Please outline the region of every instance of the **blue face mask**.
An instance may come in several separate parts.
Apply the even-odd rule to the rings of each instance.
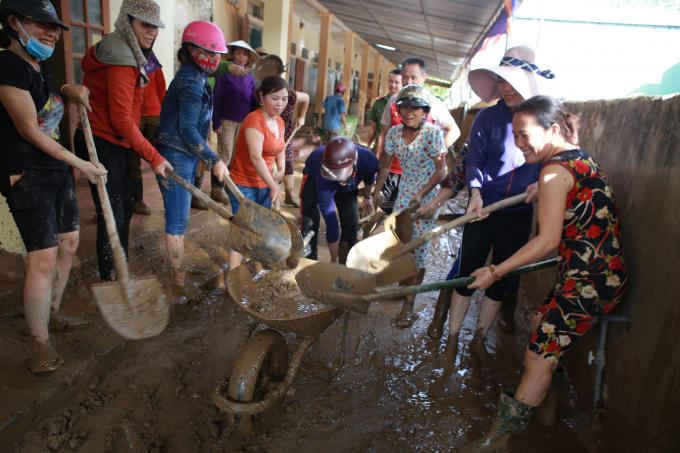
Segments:
[[[22,30],[29,38],[28,44],[27,42],[26,44],[19,34],[19,39],[21,43],[26,49],[29,54],[38,59],[42,61],[46,59],[52,55],[54,48],[41,43],[36,39],[28,35],[25,31],[21,25],[21,23],[17,21]]]

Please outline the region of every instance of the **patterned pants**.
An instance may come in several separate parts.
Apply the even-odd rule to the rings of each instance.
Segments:
[[[238,123],[229,120],[221,119],[221,129],[218,135],[218,141],[217,154],[229,168],[234,154],[235,145],[242,123]],[[224,187],[224,183],[220,183],[216,177],[211,174],[211,183],[212,187]]]

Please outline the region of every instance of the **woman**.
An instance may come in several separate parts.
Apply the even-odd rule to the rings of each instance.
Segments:
[[[79,212],[72,178],[69,173],[69,165],[79,169],[94,183],[96,176],[105,176],[107,171],[77,157],[61,146],[59,125],[65,110],[64,99],[76,104],[83,103],[89,110],[88,91],[84,86],[65,85],[57,92],[44,60],[51,55],[62,32],[68,29],[58,18],[52,4],[44,0],[3,0],[0,4],[0,47],[8,50],[0,52],[0,129],[4,144],[0,149],[2,161],[0,168],[0,191],[6,199],[26,249],[26,276],[23,289],[24,312],[32,338],[29,347],[28,366],[32,373],[51,371],[60,367],[66,362],[50,343],[48,328],[57,329],[73,326],[74,321],[59,316],[60,303],[79,241]]]
[[[250,73],[242,77],[234,76],[231,72],[216,78],[215,87],[215,106],[213,128],[218,135],[218,155],[229,166],[234,155],[235,143],[239,134],[242,123],[246,117],[258,103],[255,99],[254,93],[256,86],[254,78]],[[245,41],[237,41],[228,44],[228,49],[235,65],[245,69],[258,58],[257,54]],[[224,183],[220,182],[213,174],[211,178],[211,198],[222,203],[228,203],[229,199],[224,190]]]
[[[525,354],[525,371],[515,395],[502,393],[493,426],[512,427],[503,431],[493,429],[485,436],[460,451],[466,452],[491,451],[507,445],[512,435],[523,430],[534,412],[549,392],[554,372],[560,360],[593,325],[620,302],[627,288],[627,276],[617,208],[612,188],[600,166],[585,150],[579,149],[574,117],[570,116],[556,99],[548,96],[535,96],[516,107],[513,123],[514,140],[528,162],[542,165],[539,180],[541,199],[538,210],[539,234],[510,258],[498,264],[476,270],[473,274],[477,279],[469,288],[486,289],[509,272],[538,260],[551,250],[558,249],[558,281],[531,318],[532,338]],[[556,397],[550,409],[554,413]]]
[[[260,107],[246,117],[241,128],[236,144],[234,157],[231,168],[231,178],[246,198],[266,208],[270,207],[272,202],[282,197],[279,186],[283,178],[285,166],[284,142],[285,125],[280,115],[286,106],[288,98],[288,90],[286,82],[279,76],[273,75],[265,78],[255,94]],[[240,264],[241,255],[231,249],[228,254],[229,270],[233,269]],[[240,203],[230,191],[229,197],[233,213],[237,214]],[[273,164],[276,159],[278,173],[272,177]]]
[[[304,126],[307,109],[309,105],[309,96],[307,93],[290,90],[288,94],[288,102],[281,116],[284,120],[285,126],[285,133],[284,138],[286,142],[293,133],[293,129],[298,129]],[[300,203],[294,200],[292,194],[294,187],[294,160],[293,162],[294,147],[291,140],[285,151],[285,175],[283,179],[285,192],[284,203],[296,207],[300,207]],[[300,103],[300,108],[294,128],[292,121],[296,103]]]
[[[381,160],[378,178],[373,194],[375,196],[380,193],[389,173],[393,158],[397,156],[401,164],[403,171],[398,198],[395,203],[395,208],[402,211],[412,204],[420,205],[428,202],[437,195],[437,185],[446,174],[445,155],[447,151],[445,147],[440,129],[425,120],[431,108],[431,94],[427,89],[419,85],[408,85],[399,92],[396,102],[402,121],[402,125],[392,127],[387,134],[385,145],[386,156]],[[429,242],[411,252],[420,272],[405,283],[410,286],[421,284],[425,273],[425,265]],[[397,327],[409,328],[418,317],[413,312],[415,294],[406,297],[401,313],[394,322]],[[413,225],[414,235],[419,237],[436,227],[436,220],[414,220]]]
[[[523,154],[514,144],[512,138],[512,111],[521,101],[546,90],[549,78],[555,77],[548,71],[539,71],[534,62],[534,52],[527,45],[508,49],[499,67],[475,70],[470,73],[469,81],[473,90],[486,103],[501,97],[496,105],[484,109],[475,117],[470,134],[466,176],[470,197],[467,213],[477,213],[480,220],[465,224],[460,252],[460,268],[457,273],[457,277],[468,277],[475,270],[484,265],[490,252],[493,247],[492,264],[498,264],[516,252],[528,241],[533,221],[533,201],[536,197],[539,166],[526,163]],[[470,352],[477,357],[483,367],[488,367],[488,353],[485,348],[484,341],[499,312],[509,284],[507,279],[493,284],[485,293],[480,306],[475,335],[470,345]],[[449,335],[444,353],[439,359],[453,367],[458,350],[458,339],[474,290],[464,288],[456,288],[451,299],[449,322]],[[482,216],[483,207],[528,191],[529,195],[525,203],[509,207],[486,216]],[[456,277],[454,268],[447,279]]]
[[[90,101],[94,112],[88,115],[99,160],[109,172],[106,186],[121,243],[126,253],[128,248],[129,227],[133,212],[132,184],[129,174],[128,149],[132,148],[148,162],[156,175],[165,177],[164,170],[173,168],[143,136],[139,129],[143,91],[149,80],[146,74],[147,58],[150,54],[159,28],[165,26],[160,19],[160,7],[151,0],[124,0],[113,33],[104,37],[100,43],[88,49],[81,66],[84,72],[83,84],[91,92]],[[117,277],[105,222],[96,185],[91,183],[90,187],[97,214],[97,255],[101,281],[116,281]],[[74,147],[77,155],[84,159],[89,158],[83,130],[80,125],[74,136]]]
[[[189,24],[184,31],[181,46],[177,55],[181,65],[172,82],[163,103],[159,125],[155,135],[158,144],[157,148],[159,152],[173,167],[176,174],[193,184],[199,159],[211,167],[216,178],[221,182],[224,172],[228,173],[226,166],[210,148],[207,141],[212,113],[212,90],[206,76],[216,70],[221,58],[220,54],[227,52],[223,35],[220,29],[211,22],[197,21]],[[189,222],[191,199],[191,194],[173,181],[166,181],[157,176],[164,203],[166,223],[166,245],[174,279],[174,289],[180,295],[191,299],[200,295],[195,287],[185,289],[184,242],[184,234]]]

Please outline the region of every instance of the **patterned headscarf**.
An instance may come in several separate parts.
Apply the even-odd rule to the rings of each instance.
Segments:
[[[149,82],[146,69],[148,62],[142,51],[131,25],[132,18],[136,18],[142,21],[156,26],[160,28],[165,28],[164,24],[160,19],[160,6],[151,0],[124,0],[118,17],[114,25],[116,30],[112,33],[127,43],[133,52],[141,76],[140,85],[144,88]]]

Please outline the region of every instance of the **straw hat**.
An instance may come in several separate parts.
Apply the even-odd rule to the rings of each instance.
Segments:
[[[246,49],[250,52],[250,63],[252,63],[258,59],[259,57],[258,53],[248,44],[242,40],[237,40],[226,45],[230,54],[233,54],[233,47],[240,47]]]
[[[470,72],[469,77],[469,83],[476,94],[485,102],[490,102],[501,97],[498,87],[498,77],[505,79],[525,100],[540,94],[550,94],[552,86],[552,80],[556,76],[549,70],[541,71],[535,63],[535,53],[533,49],[524,45],[511,48],[507,50],[498,67],[478,69]]]

